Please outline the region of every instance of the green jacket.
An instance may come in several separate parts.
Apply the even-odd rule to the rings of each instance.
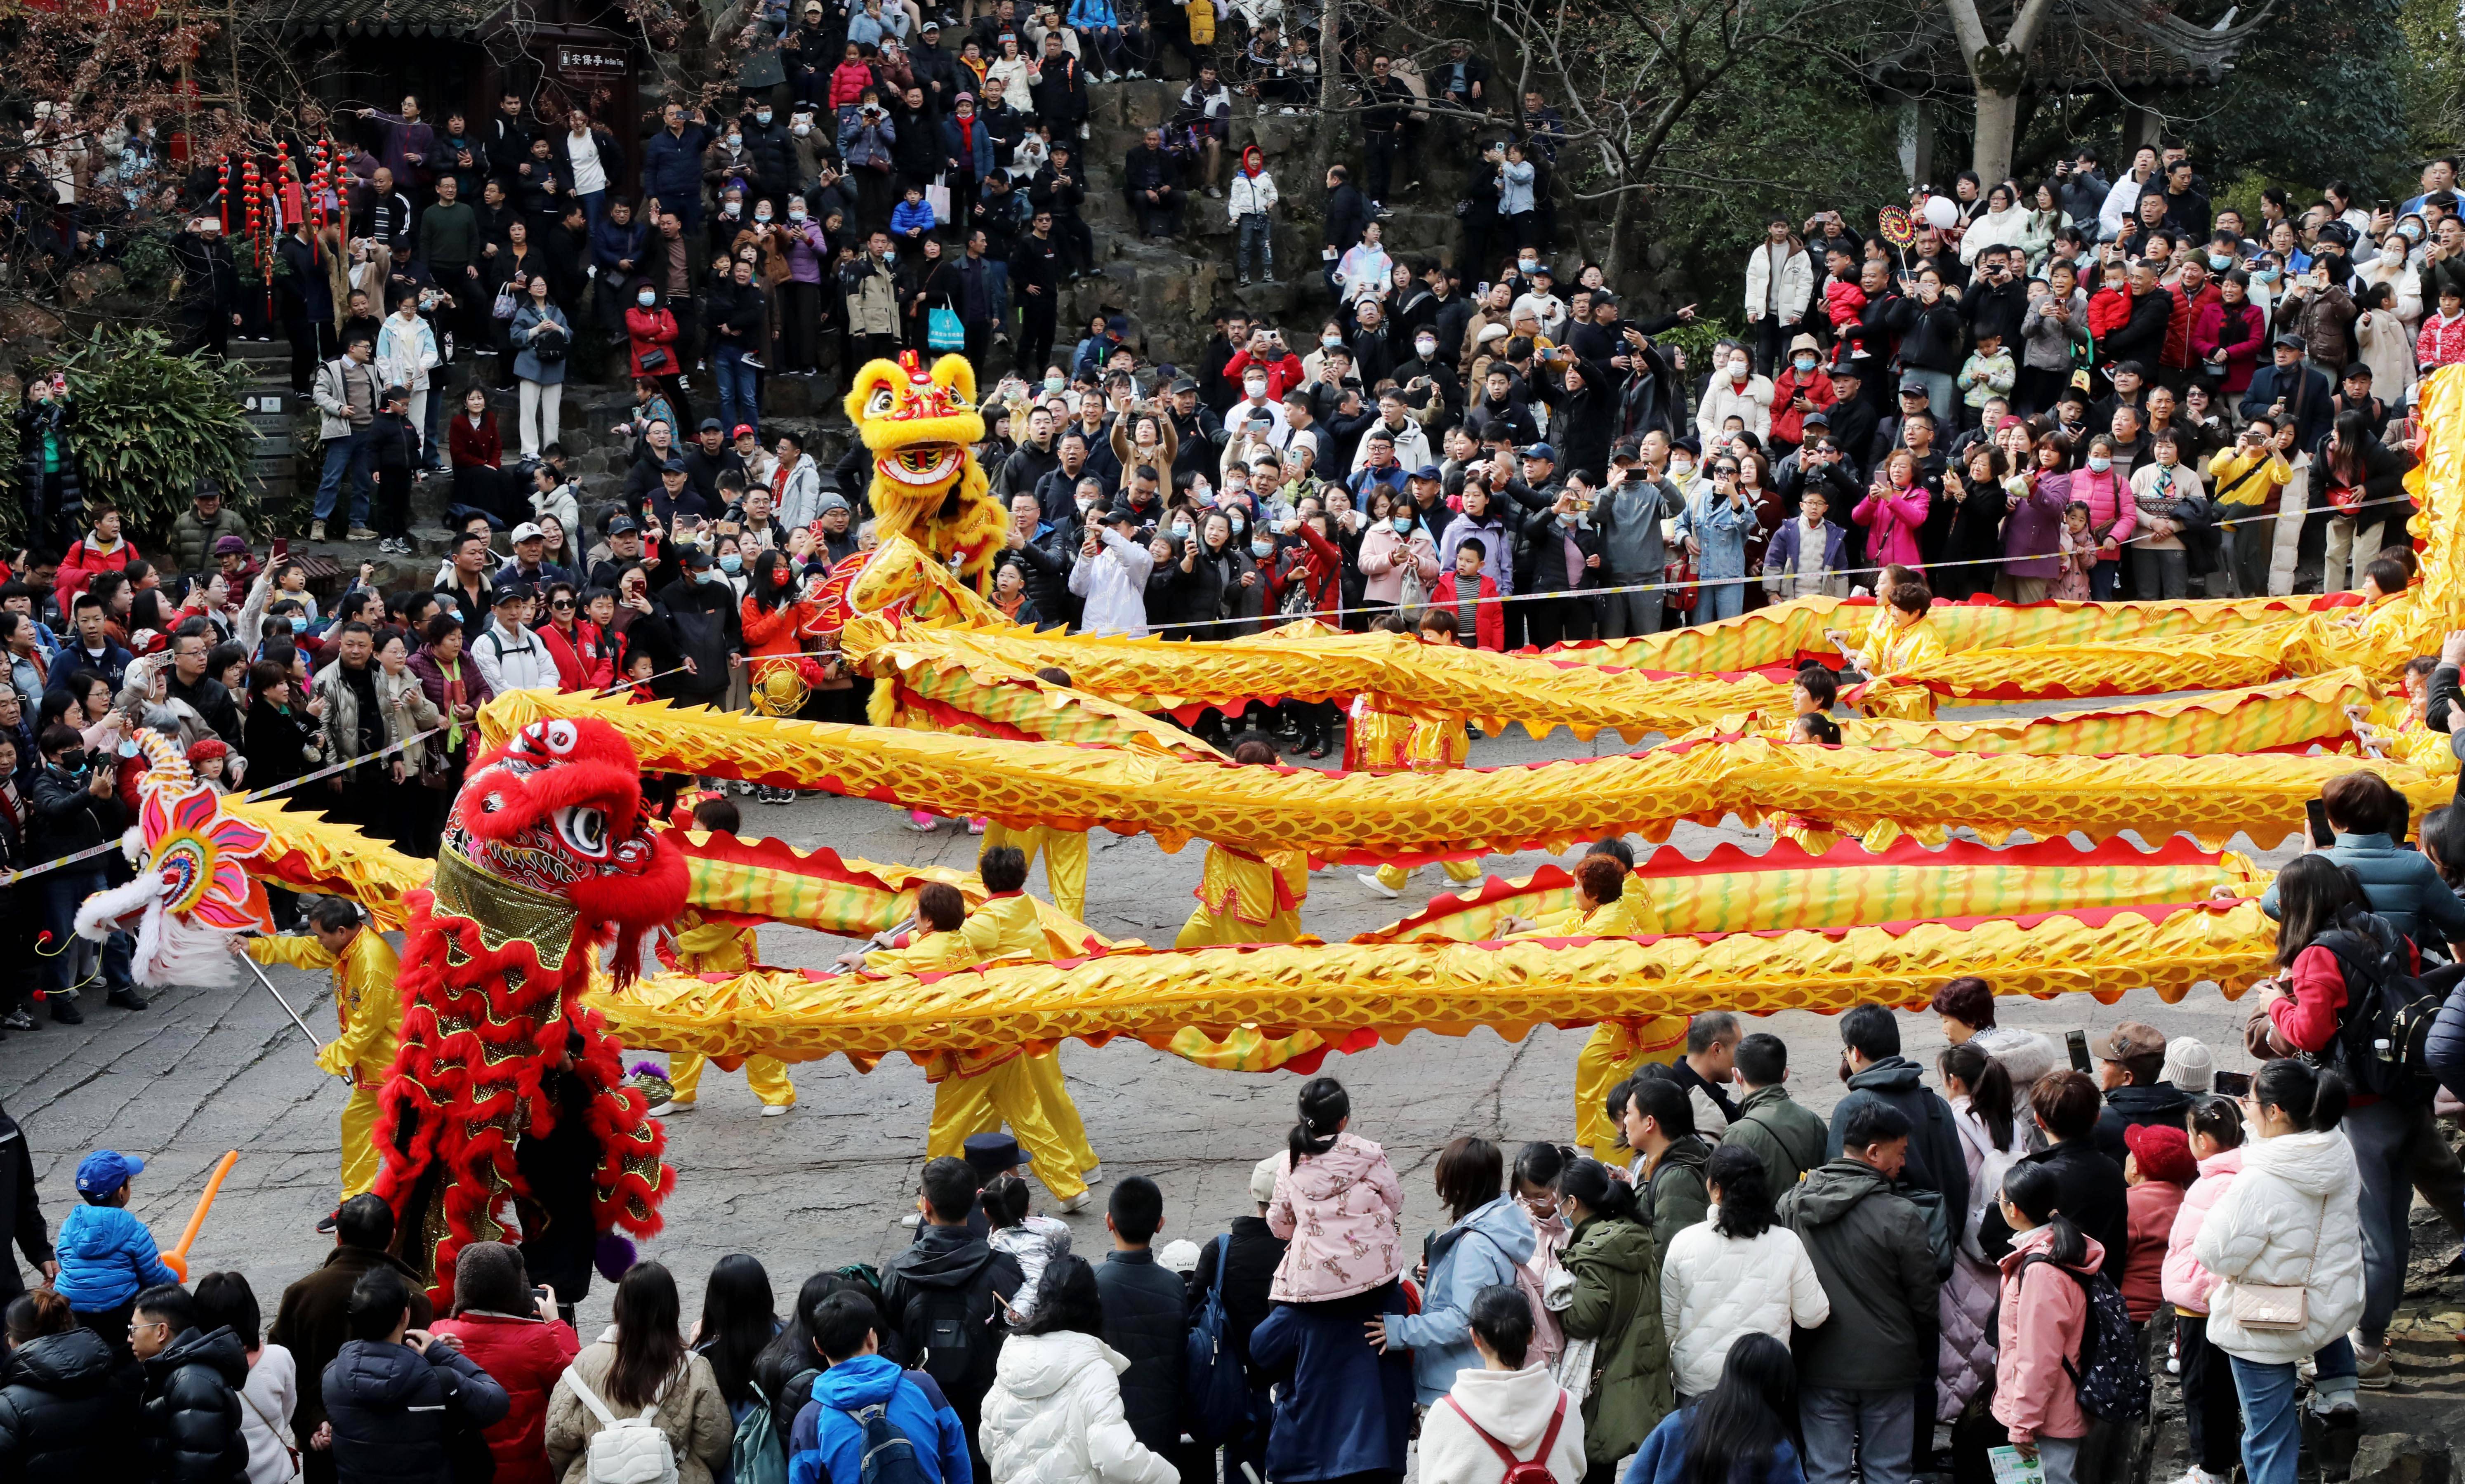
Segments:
[[[1748,1149],[1764,1163],[1773,1199],[1795,1185],[1806,1172],[1825,1163],[1829,1128],[1821,1118],[1795,1102],[1782,1086],[1759,1088],[1741,1104],[1740,1115],[1723,1137],[1723,1143]]]
[[[244,518],[228,503],[228,497],[211,524],[198,520],[193,507],[182,511],[173,521],[167,551],[174,572],[198,576],[212,568],[211,549],[216,540],[227,534],[248,539],[251,535]]]
[[[1660,1250],[1651,1229],[1635,1220],[1594,1217],[1578,1228],[1559,1261],[1577,1281],[1570,1307],[1560,1316],[1568,1340],[1597,1340],[1590,1384],[1583,1405],[1586,1458],[1593,1466],[1612,1465],[1634,1451],[1675,1406],[1667,1345],[1659,1311]]]
[[[1672,1143],[1645,1184],[1642,1207],[1659,1250],[1665,1251],[1677,1232],[1707,1219],[1710,1202],[1704,1172],[1711,1152],[1709,1143],[1692,1134]]]
[[[1924,1217],[1878,1170],[1845,1157],[1813,1169],[1777,1203],[1777,1215],[1802,1241],[1831,1303],[1831,1317],[1820,1328],[1798,1332],[1794,1348],[1801,1385],[1861,1392],[1898,1391],[1935,1372],[1939,1289]]]

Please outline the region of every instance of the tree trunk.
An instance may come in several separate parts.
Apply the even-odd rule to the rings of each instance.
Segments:
[[[1976,114],[1972,166],[1980,180],[1990,185],[2004,181],[2009,176],[2015,146],[2020,100],[2017,92],[1998,92],[1981,84],[1975,89]]]
[[[1314,129],[1309,186],[1314,188],[1324,177],[1334,159],[1335,144],[1340,131],[1335,122],[1341,100],[1341,0],[1323,0],[1317,54],[1321,67],[1319,108],[1322,111],[1320,124]]]
[[[1621,191],[1615,198],[1609,228],[1607,247],[1601,258],[1605,281],[1614,285],[1620,284],[1628,266],[1627,257],[1634,233],[1637,205],[1636,192]]]

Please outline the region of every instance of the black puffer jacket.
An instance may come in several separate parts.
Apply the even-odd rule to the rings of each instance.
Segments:
[[[139,1476],[155,1484],[245,1484],[249,1451],[241,1433],[243,1405],[237,1393],[249,1377],[246,1353],[238,1338],[226,1326],[210,1330],[192,1329],[180,1335],[166,1350],[142,1363],[145,1375],[141,1426],[145,1466]]]
[[[125,829],[127,811],[116,792],[98,797],[90,789],[91,775],[83,771],[73,774],[47,764],[36,770],[31,794],[33,824],[26,846],[29,860],[47,862],[98,845]]]
[[[31,1484],[80,1484],[128,1475],[130,1462],[125,1452],[135,1432],[136,1399],[126,1375],[116,1372],[111,1348],[93,1331],[80,1327],[67,1333],[37,1338],[12,1351],[0,1374],[0,1478]]]
[[[1102,1302],[1104,1342],[1130,1361],[1130,1368],[1120,1377],[1121,1403],[1126,1420],[1141,1443],[1163,1456],[1170,1456],[1179,1442],[1184,1396],[1185,1347],[1189,1305],[1187,1287],[1180,1274],[1157,1262],[1151,1251],[1115,1251],[1094,1271]]]
[[[333,1453],[338,1473],[360,1484],[452,1484],[455,1476],[450,1447],[454,1434],[488,1428],[507,1415],[510,1401],[503,1387],[454,1345],[432,1342],[422,1354],[402,1343],[355,1340],[346,1342],[322,1377],[322,1396],[334,1431]]]

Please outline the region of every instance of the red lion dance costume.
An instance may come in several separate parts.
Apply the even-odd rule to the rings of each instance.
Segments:
[[[674,846],[649,832],[633,751],[603,721],[561,720],[533,723],[475,762],[453,808],[432,889],[411,892],[403,949],[401,1039],[373,1131],[383,1164],[373,1191],[395,1209],[395,1253],[426,1277],[441,1313],[450,1300],[455,1256],[466,1242],[516,1239],[505,1218],[530,1193],[516,1164],[517,1138],[545,1139],[558,1116],[541,1082],[578,1040],[571,1066],[589,1090],[588,1129],[598,1151],[590,1212],[598,1234],[655,1235],[675,1172],[660,1161],[665,1138],[640,1092],[621,1084],[620,1052],[598,1013],[580,1005],[601,946],[614,944],[612,973],[620,986],[637,975],[647,936],[684,908],[687,869]]]

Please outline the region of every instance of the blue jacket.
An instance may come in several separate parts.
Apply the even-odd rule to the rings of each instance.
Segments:
[[[619,227],[611,216],[605,216],[590,231],[591,260],[598,268],[602,278],[611,280],[621,289],[633,277],[641,276],[647,232],[646,226],[637,220]],[[635,264],[631,271],[620,270],[617,264],[629,260]]]
[[[944,116],[940,122],[940,132],[946,158],[960,160],[967,166],[970,178],[981,183],[994,168],[994,146],[991,133],[980,117],[970,131],[971,141],[963,160],[959,124],[955,118]]]
[[[663,206],[688,215],[699,210],[701,184],[701,156],[713,138],[709,128],[688,122],[675,134],[663,127],[655,132],[643,146],[641,166],[642,195],[659,197]]]
[[[832,1364],[814,1383],[813,1397],[797,1415],[788,1441],[789,1484],[853,1484],[861,1477],[864,1428],[849,1412],[886,1402],[888,1420],[909,1438],[921,1468],[934,1484],[966,1484],[972,1473],[964,1427],[957,1413],[946,1406],[937,1407],[917,1382],[893,1362],[877,1353]]]
[[[1068,14],[1069,25],[1075,29],[1082,30],[1103,27],[1119,28],[1121,23],[1111,0],[1074,0]]]
[[[55,1287],[76,1312],[90,1313],[107,1311],[126,1302],[146,1287],[181,1281],[162,1261],[154,1239],[145,1225],[124,1207],[78,1205],[62,1219],[55,1252],[60,1268]]]
[[[1484,1364],[1472,1345],[1468,1312],[1473,1298],[1484,1286],[1515,1284],[1517,1268],[1530,1258],[1537,1237],[1528,1216],[1511,1195],[1501,1195],[1437,1235],[1431,1250],[1429,1281],[1421,1314],[1388,1320],[1388,1345],[1411,1349],[1418,1404],[1433,1405],[1449,1393],[1459,1371]]]
[[[1303,1484],[1366,1473],[1402,1474],[1413,1414],[1412,1368],[1402,1351],[1380,1352],[1361,1342],[1365,1311],[1344,1302],[1317,1304],[1273,1304],[1249,1338],[1253,1376],[1278,1382],[1264,1473],[1280,1484]],[[1389,1314],[1388,1322],[1394,1325],[1402,1316]]]
[[[2338,833],[2327,855],[2333,861],[2352,869],[2360,878],[2370,910],[2386,919],[2399,933],[2419,943],[2442,940],[2465,941],[2465,905],[2444,882],[2427,857],[2418,851],[2400,848],[2385,833],[2358,834]],[[2277,890],[2273,883],[2261,899],[2262,910],[2272,920],[2279,917]]]
[[[891,223],[892,233],[895,237],[912,230],[926,233],[934,231],[938,222],[933,207],[927,202],[921,200],[910,202],[903,199],[894,208]]]
[[[1624,1484],[1689,1484],[1683,1473],[1688,1442],[1688,1427],[1694,1408],[1690,1407],[1668,1414],[1644,1442],[1626,1473]],[[1805,1484],[1806,1475],[1792,1447],[1784,1439],[1777,1443],[1770,1462],[1754,1479],[1735,1478],[1722,1484]]]

